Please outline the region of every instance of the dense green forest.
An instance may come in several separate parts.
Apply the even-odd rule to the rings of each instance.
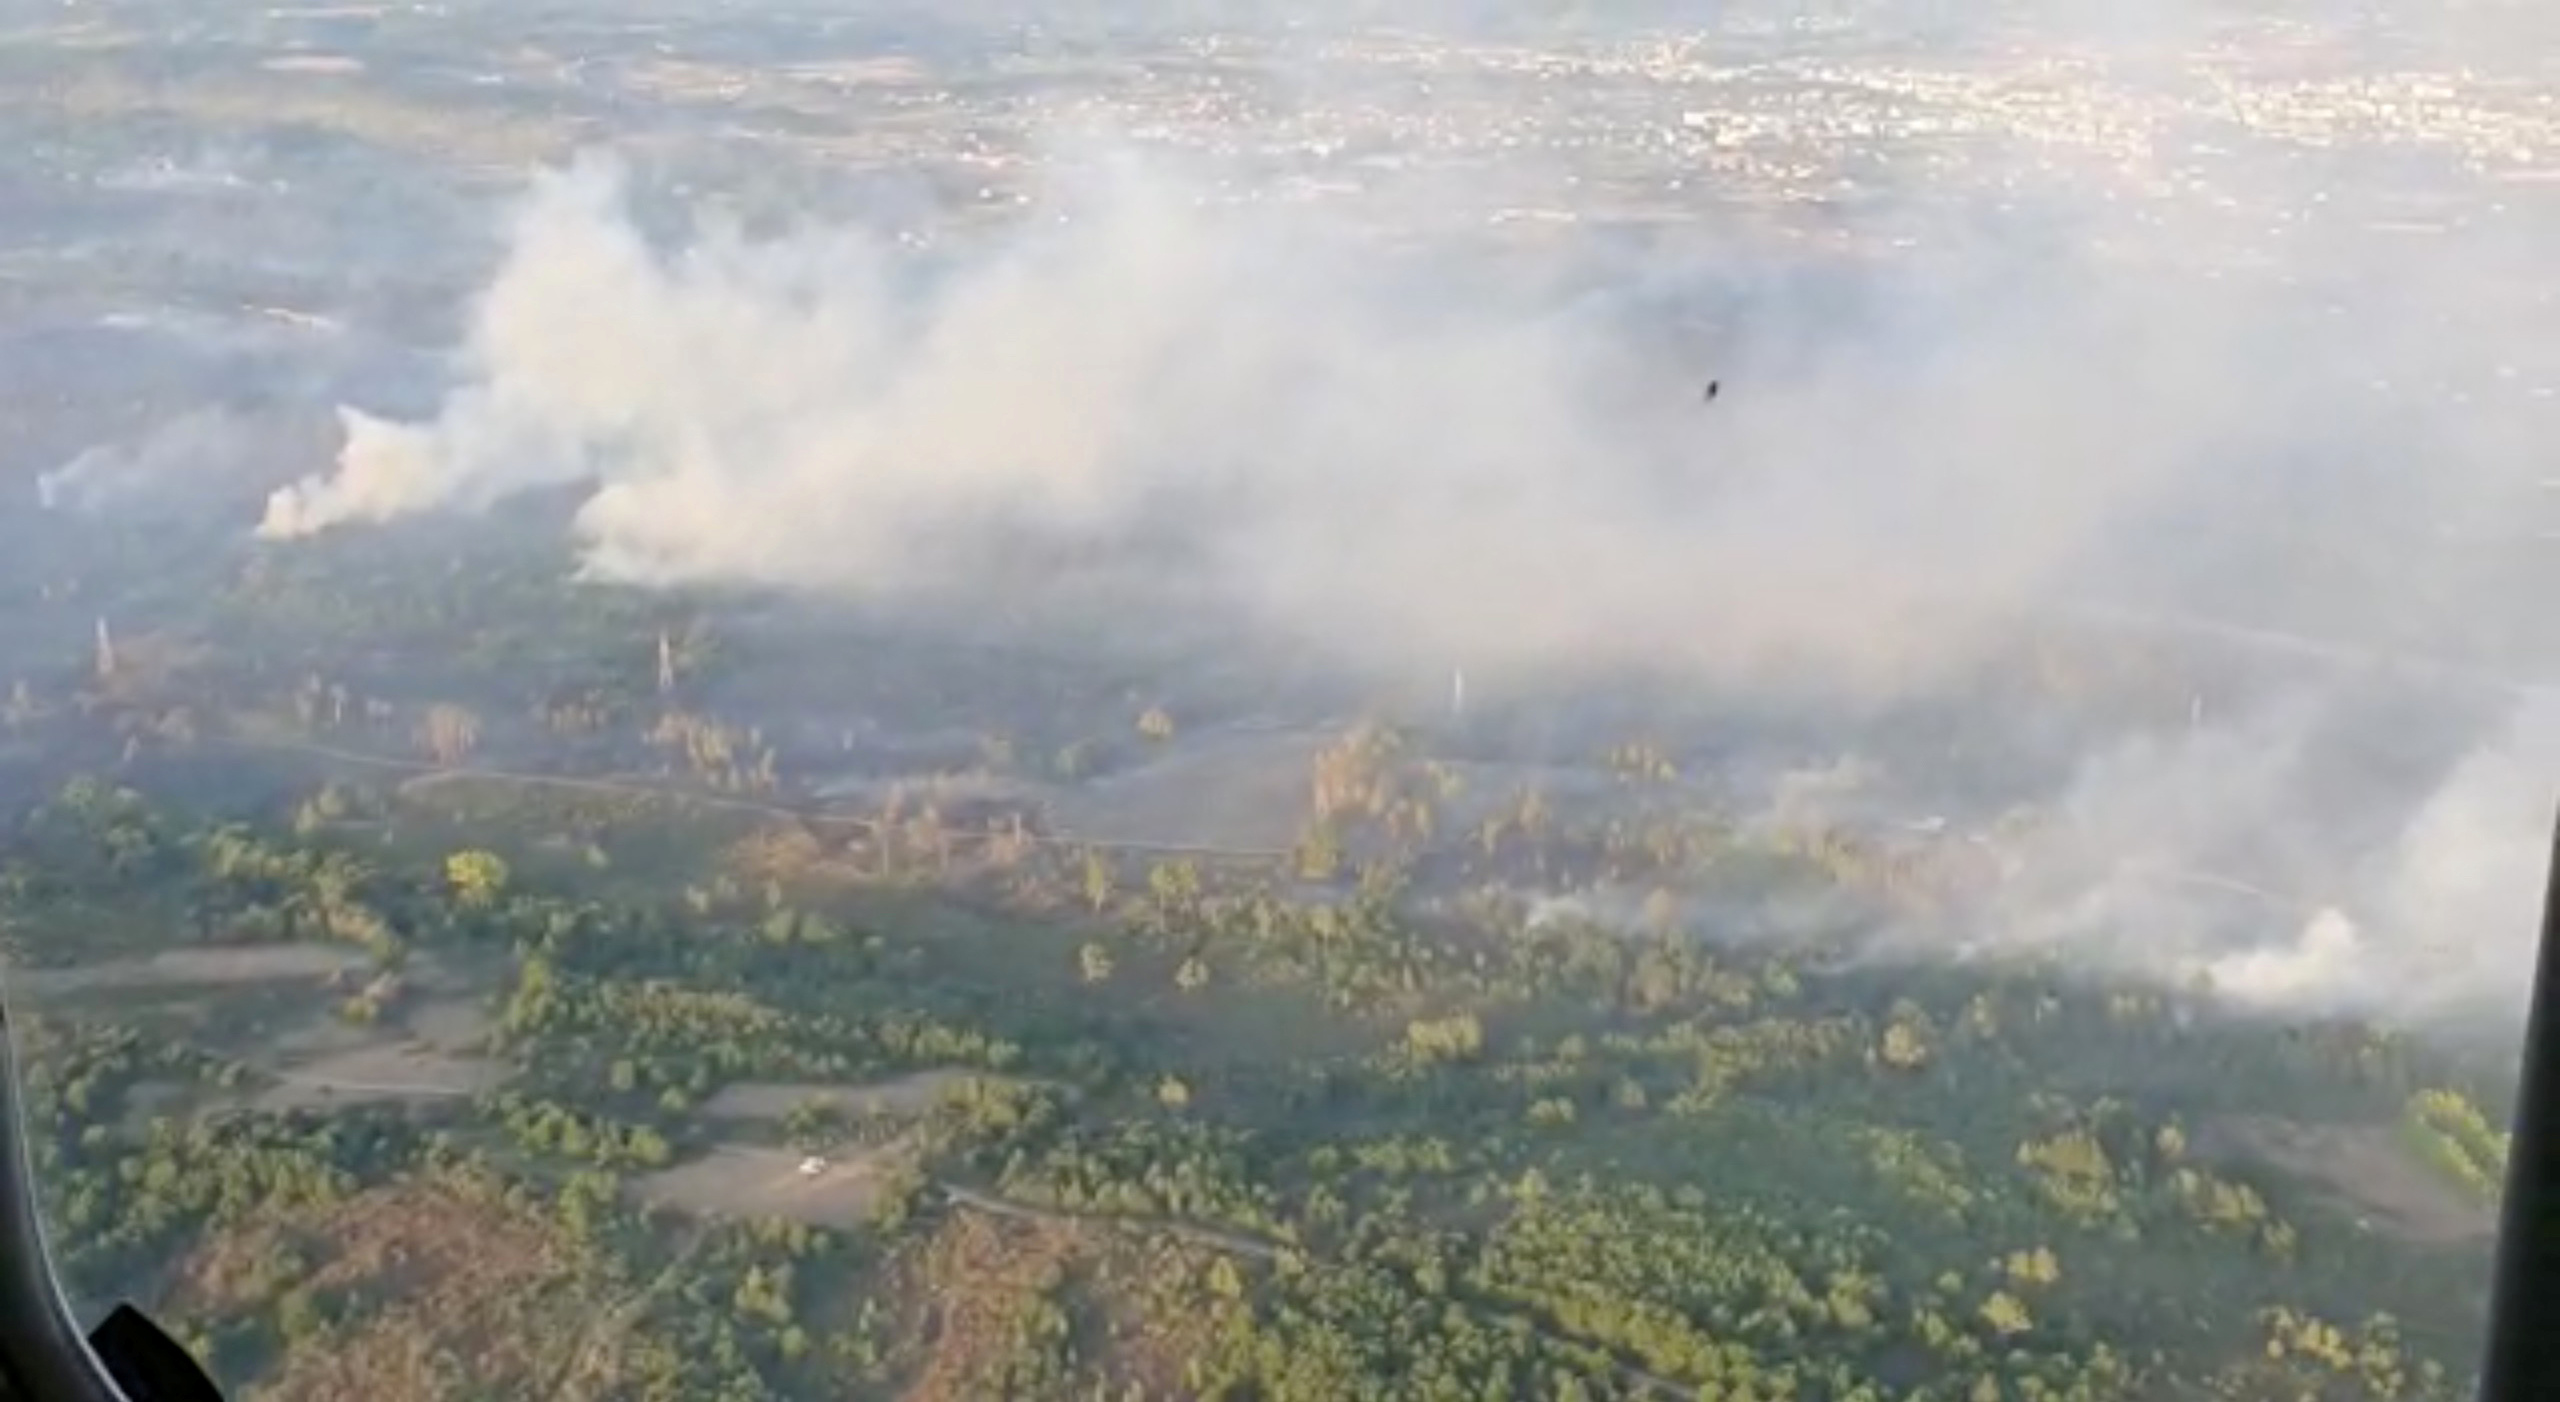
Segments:
[[[1319,756],[1309,842],[1275,863],[1140,854],[1025,835],[953,851],[882,822],[850,838],[666,796],[507,793],[502,823],[473,808],[472,785],[317,778],[246,811],[153,796],[144,781],[73,780],[17,822],[0,877],[47,1182],[74,1284],[88,1298],[140,1295],[250,1395],[473,1395],[541,1386],[580,1395],[1855,1399],[2458,1398],[2483,1308],[2486,1205],[2502,1165],[2495,1084],[2415,1041],[2354,1025],[2278,1028],[2217,1014],[2200,995],[2090,984],[2035,965],[1908,966],[1702,938],[1678,918],[1627,927],[1537,913],[1490,887],[1423,901],[1432,848],[1372,838],[1415,801],[1355,758],[1370,736]],[[1768,890],[1853,884],[1925,903],[1930,883],[1836,841],[1768,840],[1702,821],[1605,831],[1543,820],[1532,805],[1466,839],[1477,858]],[[317,973],[188,985],[65,977],[171,954],[306,949],[338,962]],[[416,1056],[476,1068],[436,1095],[324,1084],[328,1056],[433,1041],[436,1024],[467,1025]],[[2396,1203],[2305,1166],[2301,1141],[2396,1170]],[[756,1151],[784,1167],[703,1191],[682,1175]],[[1366,860],[1309,857],[1336,840]]]

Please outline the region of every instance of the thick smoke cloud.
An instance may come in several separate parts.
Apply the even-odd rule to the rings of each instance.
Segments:
[[[1405,656],[1420,643],[1479,665],[1632,655],[1748,672],[1787,659],[1858,673],[1929,662],[1960,637],[1941,620],[1918,632],[1890,601],[1911,596],[2008,602],[2061,588],[2127,522],[2170,505],[2287,403],[2288,361],[2259,357],[2248,324],[2201,288],[2162,308],[2160,287],[2115,282],[2093,267],[1980,262],[1933,271],[1937,298],[1965,300],[1962,335],[1842,346],[1702,412],[1696,388],[1718,366],[1641,349],[1606,322],[1490,298],[1424,297],[1311,216],[1208,207],[1184,181],[1124,164],[1050,192],[1056,210],[922,275],[888,237],[838,229],[761,242],[714,228],[681,252],[655,250],[633,224],[616,169],[589,162],[537,185],[461,357],[462,383],[431,423],[393,424],[351,411],[338,470],[277,492],[261,529],[274,538],[431,509],[483,507],[533,486],[594,481],[577,526],[592,570],[619,579],[736,581],[872,594],[961,585],[999,538],[1179,539],[1186,586],[1352,650]]]
[[[2467,756],[2413,817],[2400,842],[2365,874],[2380,940],[2369,936],[2347,950],[2355,967],[2325,969],[2332,990],[2362,1010],[2402,1015],[2438,1013],[2503,1021],[2521,1009],[2530,975],[2535,923],[2545,888],[2556,777],[2560,777],[2560,696],[2538,694],[2525,701],[2497,735]]]
[[[2548,857],[2554,775],[2560,775],[2560,697],[2527,697],[2407,812],[2354,813],[2325,809],[2303,795],[2309,736],[2318,728],[2302,702],[2288,702],[2178,741],[2146,738],[2090,756],[2042,829],[2005,854],[2016,874],[1974,948],[2056,954],[2126,973],[2149,973],[2247,1008],[2285,1014],[2313,1010],[2449,1026],[2504,1026],[2520,1007]],[[2380,833],[2356,831],[2380,817]]]
[[[2528,440],[2510,424],[2369,393],[2376,382],[2432,387],[2529,340],[2477,262],[2378,256],[2300,236],[2301,267],[2365,290],[2352,323],[2303,312],[2325,295],[2302,279],[2246,280],[2156,256],[2206,233],[2157,208],[2094,232],[2139,241],[2149,260],[1993,238],[1918,257],[1904,289],[1854,337],[1792,336],[1784,363],[1764,353],[1785,307],[1746,315],[1731,362],[1671,353],[1605,317],[1566,315],[1544,285],[1417,279],[1318,215],[1210,200],[1217,183],[1127,161],[1065,166],[1021,224],[918,257],[890,229],[816,229],[768,239],[714,226],[674,249],[643,236],[618,168],[594,159],[536,182],[434,417],[398,423],[349,409],[336,468],[276,491],[259,530],[277,540],[432,511],[488,509],[534,488],[589,485],[574,528],[592,574],[639,583],[731,582],[862,599],[992,594],[1009,558],[1130,560],[1163,593],[1331,645],[1351,663],[1448,659],[1478,675],[1624,660],[1683,666],[1710,683],[1908,696],[1955,676],[2020,612],[2312,620],[2345,649],[2405,647],[2413,595],[2441,610],[2414,632],[2523,616],[2480,578],[2456,596],[2419,553],[2359,574],[2433,521],[2497,519]],[[2524,955],[2560,725],[2541,702],[2517,710],[2385,837],[2342,852],[2292,776],[2319,707],[2286,704],[2089,755],[2049,831],[2013,853],[2026,875],[1989,943],[2058,948],[2215,987],[2244,1004],[2430,1016],[2508,1003]],[[2161,895],[2237,848],[2315,888],[2255,893],[2239,935]],[[1698,404],[1707,375],[1727,377],[1723,402]]]

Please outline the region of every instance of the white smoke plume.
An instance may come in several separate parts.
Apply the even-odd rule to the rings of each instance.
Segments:
[[[2552,848],[2555,779],[2560,779],[2560,696],[2539,692],[2524,701],[2498,735],[2468,756],[2417,813],[2387,857],[2367,874],[2374,931],[2352,952],[2359,957],[2354,968],[2333,970],[2336,998],[2364,1010],[2503,1019],[2521,1010],[2532,975],[2532,956]]]
[[[2326,809],[2304,793],[2308,723],[2298,705],[2279,705],[2178,741],[2140,740],[2091,756],[2048,824],[2009,853],[2017,879],[1984,929],[1984,944],[2059,953],[2121,972],[2154,974],[2245,1008],[2282,1013],[2321,1010],[2418,1023],[2506,1024],[2518,1012],[2531,971],[2560,760],[2560,697],[2525,697],[2494,732],[2463,756],[2401,823],[2363,832],[2364,816]]]
[[[1631,656],[1760,671],[1786,661],[1872,674],[1942,660],[1957,634],[1907,618],[1914,597],[2016,601],[2055,590],[2128,520],[2159,509],[2298,399],[2298,364],[2259,356],[2228,298],[2121,281],[2097,268],[1947,267],[1947,296],[1967,298],[1961,338],[1842,348],[1702,410],[1697,389],[1722,368],[1645,350],[1606,327],[1498,296],[1475,301],[1417,295],[1312,216],[1208,207],[1195,184],[1123,162],[1097,181],[1062,177],[1040,217],[923,279],[883,233],[831,229],[761,242],[717,227],[674,253],[654,249],[632,224],[616,168],[597,160],[542,179],[517,217],[511,253],[482,302],[454,392],[432,422],[394,425],[350,410],[338,468],[277,491],[260,529],[274,539],[438,508],[482,508],[533,486],[594,482],[577,526],[594,573],[634,581],[718,580],[870,594],[960,584],[1002,532],[1107,540],[1178,521],[1189,592],[1362,653],[1405,656],[1419,640],[1476,664]]]
[[[56,468],[39,474],[35,481],[37,504],[51,511],[88,512],[133,508],[173,489],[198,493],[209,481],[228,484],[254,470],[261,453],[275,435],[247,416],[221,408],[190,412],[155,427],[132,443],[100,444],[85,450]]]
[[[1807,343],[1768,374],[1668,355],[1518,287],[1462,297],[1408,281],[1319,216],[1212,202],[1214,183],[1124,161],[1099,176],[1060,174],[1024,221],[920,269],[891,229],[815,229],[770,239],[712,226],[673,250],[642,236],[615,165],[594,159],[537,181],[455,364],[457,384],[431,420],[396,424],[351,409],[337,466],[274,493],[259,531],[275,540],[430,511],[488,509],[532,488],[590,484],[574,528],[592,574],[636,583],[729,582],[866,598],[964,589],[1015,541],[1170,545],[1161,588],[1366,659],[1462,658],[1472,675],[1581,662],[1675,663],[1712,680],[1903,691],[1960,667],[1983,639],[1986,614],[2095,597],[2271,607],[2310,600],[2341,629],[2439,583],[2433,564],[2311,579],[2296,529],[2423,531],[2429,518],[2495,519],[2527,442],[2505,424],[2406,410],[2393,451],[2429,452],[2427,473],[2294,478],[2305,455],[2353,451],[2370,407],[2340,393],[2384,377],[2417,385],[2524,339],[2488,268],[2305,246],[2306,265],[2360,277],[2375,299],[2353,332],[2302,324],[2263,287],[2102,258],[1973,246],[1924,262],[1933,292],[1864,342]],[[2092,755],[2050,832],[2024,849],[2032,879],[1996,941],[2077,948],[2267,1005],[2437,1013],[2507,994],[2528,944],[2547,792],[2560,769],[2560,725],[2528,706],[2510,733],[2477,752],[2367,868],[2257,905],[2276,942],[2236,943],[2158,893],[2232,847],[2310,872],[2318,822],[2288,786],[2308,717],[2273,711],[2195,736]],[[2277,503],[2205,570],[2182,532],[2238,481]],[[2105,229],[2157,253],[2199,233],[2156,209]],[[2463,625],[2521,616],[2490,587],[2430,596]],[[1717,406],[1697,402],[1710,374],[1727,379]]]
[[[2510,1026],[2521,1011],[2533,974],[2539,914],[2551,855],[2554,778],[2560,775],[2560,699],[2539,696],[2526,702],[2499,734],[2464,759],[2390,844],[2350,877],[2340,905],[2311,910],[2292,936],[2222,953],[2188,957],[2185,965],[2219,995],[2244,1006],[2278,1012],[2314,1009],[2355,1013],[2407,1023],[2478,1028]]]

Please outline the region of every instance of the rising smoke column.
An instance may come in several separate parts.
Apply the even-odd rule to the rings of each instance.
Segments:
[[[1100,541],[1143,530],[1185,542],[1180,589],[1362,656],[1465,656],[1485,671],[1564,659],[1674,661],[1733,678],[1790,669],[1896,687],[1960,656],[1968,639],[1949,616],[1915,624],[1917,600],[2013,605],[2049,591],[2129,514],[2167,499],[2284,394],[2263,372],[2249,397],[2230,388],[2236,362],[2257,357],[2226,294],[2184,300],[2086,268],[1983,256],[1929,270],[1935,326],[1893,346],[1846,344],[1698,411],[1695,372],[1613,327],[1406,283],[1318,215],[1208,208],[1191,183],[1127,161],[1060,180],[1035,217],[927,274],[865,229],[812,230],[763,242],[712,227],[679,251],[654,249],[630,220],[619,170],[591,159],[536,183],[456,362],[458,383],[431,421],[396,425],[350,409],[337,468],[276,491],[259,529],[277,540],[429,510],[477,509],[536,486],[594,484],[576,527],[592,573],[632,581],[722,580],[856,595],[958,585],[1001,531]]]
[[[1011,538],[1178,540],[1162,589],[1370,660],[1465,659],[1470,676],[1621,660],[1685,666],[1711,683],[1905,695],[1963,671],[1996,617],[2103,590],[2118,559],[2152,580],[2183,574],[2176,510],[2339,417],[2338,385],[2364,382],[2376,343],[2276,316],[2251,286],[1985,243],[1926,256],[1890,338],[1819,346],[1777,374],[1733,374],[1712,413],[1698,410],[1696,373],[1608,326],[1406,284],[1320,216],[1209,207],[1194,184],[1133,162],[1059,180],[1025,221],[920,271],[890,236],[852,227],[757,239],[712,226],[678,249],[653,246],[631,219],[620,170],[593,159],[536,181],[455,363],[456,385],[432,418],[397,424],[350,409],[336,469],[277,491],[259,528],[270,539],[494,504],[534,487],[588,484],[575,529],[590,573],[636,583],[735,582],[852,598],[967,589],[991,549]],[[2554,773],[2528,716],[2452,775],[2391,854],[2286,918],[2272,946],[2235,952],[2171,927],[2177,911],[2105,871],[2199,860],[2216,838],[2320,829],[2265,757],[2289,754],[2296,716],[2089,756],[2047,868],[2061,876],[1990,937],[2216,983],[2264,1005],[2444,1008],[2502,989],[2532,912],[2515,879],[2543,821],[2499,784],[2518,771],[2527,789]],[[2509,464],[2507,439],[2448,424],[2424,487],[2451,498]],[[2216,579],[2230,600],[2285,594],[2302,575],[2274,529]],[[2401,363],[2478,350],[2416,317],[2378,321]],[[2366,501],[2330,477],[2323,519],[2406,514],[2416,496]],[[2429,262],[2411,284],[2440,289],[2463,270]],[[2280,516],[2310,504],[2287,482]]]

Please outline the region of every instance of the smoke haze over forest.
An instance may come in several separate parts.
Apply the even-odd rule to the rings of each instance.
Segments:
[[[2150,186],[2001,130],[1963,133],[1962,180],[1914,158],[1834,216],[1841,238],[1787,241],[1720,227],[1488,251],[1474,209],[1537,198],[1571,172],[1551,156],[1461,172],[1376,170],[1357,205],[1286,199],[1268,166],[1160,151],[1125,132],[1059,122],[1017,214],[926,232],[919,203],[741,221],[600,150],[536,176],[514,207],[431,416],[348,405],[338,461],[273,493],[257,532],[278,541],[424,514],[512,510],[528,491],[575,489],[574,545],[591,577],[647,585],[749,585],[819,600],[1004,603],[1061,586],[1054,568],[1322,650],[1354,673],[1465,668],[1484,685],[1638,665],[1715,689],[1873,708],[1958,693],[2024,620],[2105,618],[2292,647],[2313,659],[2283,694],[2085,755],[2065,794],[2058,881],[2003,938],[2110,953],[2280,1004],[2434,1010],[2505,995],[2524,946],[2556,727],[2531,685],[2560,653],[2541,618],[2539,449],[2554,426],[2553,299],[2538,253],[2560,229],[2541,186],[2495,184],[2443,149],[2371,155],[2153,126]],[[2235,956],[2088,872],[2093,864],[2207,869],[2235,842],[2299,876],[2300,942]],[[2139,20],[2059,5],[1999,32],[2094,86],[2137,95],[2234,80],[2184,73],[2161,57],[2212,36],[2222,11],[2198,4]],[[2411,740],[2430,775],[2342,812],[2299,771],[2384,661],[2441,682],[2449,698]],[[2376,63],[2494,63],[2524,13],[2466,8],[2389,33],[2307,10],[2304,33],[2360,36]],[[130,503],[171,445],[158,439],[48,478],[59,505]],[[1893,62],[1962,70],[1991,38],[1907,7],[1892,11],[1926,46]],[[1361,100],[1419,114],[1466,87],[1454,76]],[[1297,99],[1351,91],[1313,58],[1272,81]],[[1334,39],[1322,13],[1298,25],[1290,49],[1312,57]],[[2432,234],[2391,231],[2413,205],[2435,210]]]
[[[273,1395],[1058,1396],[2380,1397],[2455,1402],[2476,1391],[2523,1005],[2560,771],[2560,280],[2560,12],[2511,0],[1847,0],[1589,4],[662,0],[330,6],[0,2],[0,416],[0,978],[66,1300],[142,1307],[230,1388]]]
[[[739,583],[871,598],[966,591],[1008,540],[1173,545],[1151,589],[1231,608],[1360,662],[1439,656],[1489,675],[1592,663],[1673,664],[1712,684],[1896,693],[1957,675],[2004,619],[2092,602],[2305,631],[2343,647],[2407,653],[2464,630],[2517,638],[2537,607],[2524,569],[2480,578],[2416,523],[2498,520],[2530,474],[2530,423],[2513,405],[2445,391],[2485,361],[2511,368],[2539,357],[2507,234],[2372,249],[2305,233],[2300,280],[2180,266],[2176,220],[2070,209],[2085,243],[2067,250],[1990,237],[1923,251],[1847,326],[1805,328],[1784,302],[1750,301],[1712,358],[1499,285],[1424,298],[1345,228],[1304,211],[1210,203],[1211,183],[1129,158],[1058,179],[1037,217],[920,272],[883,230],[821,227],[763,239],[714,226],[681,250],[653,245],[632,222],[616,166],[597,160],[542,178],[517,214],[442,412],[414,425],[347,411],[348,444],[335,472],[279,490],[260,529],[275,538],[439,508],[493,506],[530,487],[593,481],[575,528],[589,570],[608,580]],[[2342,942],[2335,921],[2307,920],[2300,946],[2209,963],[2239,995],[2261,1001],[2386,1005],[2503,994],[2524,943],[2553,751],[2546,706],[2535,702],[2452,764],[2391,857],[2363,856],[2336,897],[2382,924]],[[2082,843],[2209,867],[2220,836],[2300,825],[2306,850],[2335,851],[2287,787],[2299,698],[2280,716],[2223,716],[2189,739],[2092,756],[2072,806]],[[2198,957],[2096,892],[2076,892],[2020,932]],[[1755,366],[1754,343],[1784,340],[1796,354]],[[1728,398],[1702,411],[1697,385],[1723,375]]]
[[[998,535],[1114,542],[1177,526],[1183,585],[1356,651],[1504,659],[1673,658],[1731,678],[1797,658],[1840,678],[1954,656],[1970,630],[1914,638],[1891,598],[2000,609],[2102,600],[2270,623],[2385,647],[2439,562],[2407,555],[2409,522],[2467,522],[2511,507],[2525,482],[2523,424],[2506,405],[2425,402],[2493,351],[2498,325],[2445,310],[2499,306],[2495,249],[2464,239],[2458,265],[2372,253],[2352,270],[2310,238],[2303,285],[2106,254],[2104,241],[2138,233],[2158,253],[2185,232],[2082,225],[2088,242],[2069,251],[1985,232],[1878,277],[1841,324],[1804,324],[1805,308],[1751,296],[1715,346],[1681,347],[1501,284],[1421,287],[1321,215],[1272,205],[1210,206],[1212,185],[1125,159],[1057,178],[1035,217],[921,270],[878,230],[827,228],[760,240],[714,226],[682,251],[653,247],[631,220],[614,166],[594,161],[544,178],[518,213],[442,414],[420,426],[353,413],[339,470],[278,492],[261,529],[273,538],[593,479],[577,528],[591,567],[605,578],[729,581],[870,594],[965,585]],[[1632,274],[1747,280],[1753,268],[1711,265]],[[1733,379],[1733,399],[1704,414],[1696,391],[1710,373]],[[2363,546],[2400,547],[2399,568],[2356,571]],[[1755,343],[1784,340],[1785,363],[1755,374]],[[2485,588],[2466,606],[2512,616],[2517,604]],[[2518,323],[2508,371],[2536,350]]]

